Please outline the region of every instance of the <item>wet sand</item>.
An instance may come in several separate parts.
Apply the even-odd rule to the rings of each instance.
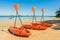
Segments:
[[[0,40],[60,40],[60,30],[56,30],[52,28],[57,26],[58,26],[58,25],[54,23],[54,26],[50,27],[45,30],[28,30],[30,31],[32,35],[31,36],[27,38],[28,37],[21,37],[13,35],[8,32],[8,28],[11,26],[13,26],[14,22],[0,22]],[[23,21],[23,24],[29,24],[33,21],[29,20],[25,20],[27,21]],[[18,23],[17,21],[17,26],[20,25],[19,21]],[[3,30],[5,31],[2,31]]]

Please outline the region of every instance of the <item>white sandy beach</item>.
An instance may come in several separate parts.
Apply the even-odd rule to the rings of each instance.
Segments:
[[[29,28],[29,32],[30,31],[32,35],[31,36],[27,38],[25,37],[21,37],[10,34],[7,30],[9,30],[7,29],[15,23],[13,22],[0,22],[0,33],[0,40],[60,40],[60,30],[57,30],[51,29],[55,26],[57,26],[55,23],[54,26],[49,28],[45,30],[30,30]],[[27,20],[29,21],[24,21],[23,24],[27,24],[31,23],[31,20]],[[17,21],[17,25],[21,25],[18,23]],[[3,31],[1,31],[1,30],[5,30]],[[59,18],[59,20],[60,20],[60,19]]]

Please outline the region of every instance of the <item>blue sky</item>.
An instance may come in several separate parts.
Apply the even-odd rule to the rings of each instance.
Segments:
[[[33,15],[31,8],[34,6],[36,6],[36,15],[41,15],[42,13],[41,14],[41,9],[44,8],[45,10],[45,15],[49,15],[53,16],[57,13],[54,12],[59,9],[60,5],[60,0],[0,0],[0,15],[15,15],[16,14],[14,8],[13,9],[14,4],[19,4],[20,5],[19,14],[22,15]]]

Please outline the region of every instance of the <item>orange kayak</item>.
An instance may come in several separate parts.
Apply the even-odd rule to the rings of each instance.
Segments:
[[[25,25],[23,25],[24,26],[24,28],[31,29],[31,27],[32,25],[37,25],[37,23],[25,24]],[[32,24],[32,25],[31,24]]]
[[[52,24],[46,23],[39,23],[41,24],[36,23],[32,23],[31,25],[26,24],[28,25],[24,25],[24,28],[31,29],[42,30],[44,30],[48,28],[49,27],[54,26]]]
[[[40,23],[41,26],[44,26],[42,25],[49,27],[53,26],[53,24],[47,23]]]
[[[43,30],[47,29],[47,27],[43,25],[43,26],[37,24],[33,24],[31,25],[24,25],[24,28],[30,29],[39,30]]]
[[[30,29],[31,27],[31,25],[26,24],[22,26],[24,26],[24,28]]]
[[[38,25],[33,25],[32,24],[31,29],[38,30],[46,30],[47,28],[47,27],[43,25],[44,26]]]
[[[12,34],[19,36],[29,37],[31,34],[27,29],[23,28],[11,27],[8,29]]]

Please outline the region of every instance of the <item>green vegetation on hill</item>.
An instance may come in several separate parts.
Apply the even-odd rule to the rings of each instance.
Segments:
[[[60,17],[60,7],[59,10],[56,11],[56,17]]]

